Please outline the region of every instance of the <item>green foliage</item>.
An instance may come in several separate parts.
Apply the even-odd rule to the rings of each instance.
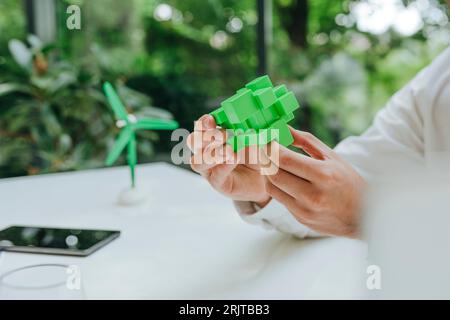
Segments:
[[[16,72],[9,74],[7,82],[0,82],[0,177],[80,169],[102,166],[107,148],[112,145],[117,132],[111,111],[100,89],[102,76],[97,71],[63,60],[55,58],[57,51],[51,47],[44,47],[36,37],[28,36],[29,47],[18,40],[11,40],[9,46],[17,67]],[[118,82],[119,92],[131,111],[138,115],[144,112],[160,117],[171,117],[166,111],[149,106],[150,101],[148,97],[129,88]],[[144,159],[152,155],[151,139],[142,142],[141,153]],[[155,134],[145,136],[154,140]]]
[[[13,38],[26,39],[22,1],[1,0],[0,9],[0,176],[8,176],[101,166],[107,147],[112,145],[116,132],[111,112],[100,90],[101,79],[115,82],[121,96],[134,113],[144,112],[164,118],[174,114],[181,127],[191,129],[194,120],[218,107],[222,101],[245,83],[256,77],[256,0],[103,0],[99,1],[77,0],[57,0],[59,23],[57,47],[41,46],[34,37],[27,39],[33,44],[27,48],[18,42],[11,45],[16,53],[14,58],[8,51],[9,40]],[[390,97],[449,44],[450,34],[447,24],[425,19],[422,28],[412,36],[402,36],[393,29],[380,34],[361,31],[352,15],[352,7],[366,0],[273,0],[273,21],[268,72],[275,83],[286,83],[299,99],[301,107],[296,113],[296,127],[313,132],[331,146],[347,136],[363,132],[370,124],[374,115]],[[169,133],[142,132],[139,143],[141,162],[149,160],[153,153],[167,152],[171,145]],[[82,6],[82,31],[72,31],[65,29],[66,7],[69,3]],[[433,7],[421,10],[424,18],[436,8],[449,15],[444,6],[445,0],[426,2]],[[167,110],[144,107],[153,103]],[[413,5],[417,0],[404,0],[405,5]],[[338,18],[346,19],[352,23],[340,23]]]
[[[167,2],[174,10],[173,19],[166,21],[159,21],[155,16],[154,11],[159,1],[155,1],[150,14],[143,16],[143,26],[146,31],[145,45],[150,63],[146,71],[158,76],[169,74],[187,75],[198,80],[195,82],[200,86],[199,90],[206,92],[212,98],[229,95],[244,82],[253,78],[257,63],[254,43],[256,39],[254,30],[255,18],[255,7],[253,1],[231,0],[221,1],[217,0],[197,1],[172,0]],[[243,23],[238,33],[229,31],[232,19],[237,23]]]
[[[7,44],[9,40],[13,38],[22,38],[26,35],[25,26],[25,18],[23,14],[22,1],[12,0],[2,0],[0,3],[0,55],[4,54],[7,50]],[[2,63],[0,60],[0,66]]]
[[[289,83],[300,99],[302,107],[296,118],[298,127],[312,132],[331,146],[348,136],[362,133],[370,124],[375,114],[393,94],[409,81],[420,70],[432,61],[435,56],[448,44],[449,30],[425,21],[421,31],[410,37],[403,36],[392,30],[378,35],[360,31],[355,23],[348,26],[337,25],[336,20],[337,15],[351,16],[351,7],[361,1],[291,0],[277,0],[274,13],[274,35],[271,56],[271,73],[278,82]],[[308,18],[307,45],[303,47],[293,45],[282,23],[299,2],[308,2]],[[445,7],[435,2],[429,3],[447,13]],[[407,3],[416,2],[412,0]]]

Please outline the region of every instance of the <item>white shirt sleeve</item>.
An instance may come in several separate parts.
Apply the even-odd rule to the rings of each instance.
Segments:
[[[246,212],[236,205],[236,207],[241,217],[245,222],[263,227],[267,229],[275,229],[281,232],[293,235],[299,238],[312,237],[320,237],[321,235],[308,228],[296,220],[293,215],[289,213],[283,205],[273,199],[267,206],[262,209],[257,208],[258,211],[254,213]]]
[[[450,72],[443,72],[443,70],[449,70],[450,48],[443,52],[432,64],[423,70],[409,83],[393,96],[384,108],[378,112],[372,125],[367,131],[360,136],[347,138],[337,145],[334,150],[351,164],[368,182],[382,175],[395,173],[401,169],[413,169],[424,166],[424,158],[425,138],[429,144],[438,139],[431,135],[424,135],[424,118],[436,117],[432,110],[434,109],[435,97],[440,95],[444,86],[448,86]],[[253,214],[240,213],[241,217],[247,222],[277,229],[282,232],[289,233],[301,238],[318,235],[295,219],[280,203],[273,200],[266,207]],[[434,124],[432,130],[438,130]]]

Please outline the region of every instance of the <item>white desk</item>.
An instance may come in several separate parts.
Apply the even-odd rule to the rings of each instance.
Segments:
[[[241,298],[256,299],[355,298],[362,297],[359,289],[365,282],[360,278],[364,273],[365,246],[358,241],[328,238],[313,240],[298,240],[281,234],[245,224],[235,212],[230,202],[215,192],[201,179],[193,173],[165,164],[138,165],[137,174],[137,184],[149,192],[149,202],[138,207],[121,207],[115,204],[118,194],[129,182],[129,173],[126,167],[0,180],[0,229],[15,224],[79,228],[96,228],[119,229],[122,233],[120,237],[90,256],[85,258],[15,253],[5,252],[0,273],[22,266],[39,263],[61,263],[79,266],[81,271],[83,292],[82,298],[93,299],[179,299],[216,298],[220,299]],[[50,294],[41,298],[59,298]]]

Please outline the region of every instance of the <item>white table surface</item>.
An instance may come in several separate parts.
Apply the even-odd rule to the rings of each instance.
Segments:
[[[73,257],[5,252],[0,267],[0,273],[23,266],[42,263],[61,263],[79,266],[81,272],[82,293],[74,298],[97,299],[266,299],[339,298],[364,298],[361,288],[364,284],[366,246],[359,241],[336,238],[300,240],[282,234],[246,224],[237,215],[230,201],[213,191],[204,180],[193,173],[167,164],[139,165],[137,171],[138,186],[148,192],[149,198],[146,203],[137,207],[121,207],[116,204],[118,193],[129,184],[129,170],[122,167],[0,180],[0,229],[14,224],[78,228],[120,229],[122,233],[119,238],[88,257]],[[66,298],[54,291],[42,292],[41,298]],[[2,299],[22,297],[4,290]]]

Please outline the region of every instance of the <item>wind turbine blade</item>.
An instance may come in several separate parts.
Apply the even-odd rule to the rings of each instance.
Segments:
[[[137,151],[136,138],[134,133],[132,133],[128,146],[128,164],[130,168],[131,172],[131,177],[132,187],[135,187],[135,167],[137,163]]]
[[[106,160],[105,163],[107,166],[111,166],[118,158],[126,146],[130,141],[131,136],[133,135],[133,131],[128,127],[124,127],[121,131],[117,139],[116,140],[113,148],[108,155]]]
[[[108,101],[114,112],[117,119],[124,120],[128,123],[128,115],[126,110],[121,100],[117,94],[113,87],[109,82],[105,82],[103,86],[104,91]]]
[[[149,130],[172,130],[176,129],[180,126],[179,125],[175,120],[155,119],[138,119],[137,123],[133,124],[133,128],[136,130],[144,129]]]

